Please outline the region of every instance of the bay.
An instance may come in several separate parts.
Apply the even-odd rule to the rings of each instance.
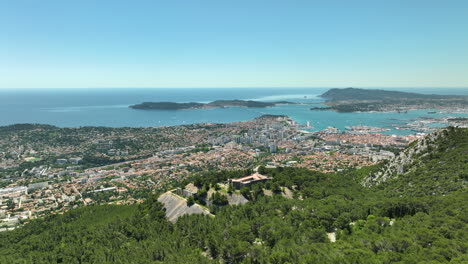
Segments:
[[[308,120],[314,128],[309,130],[321,130],[331,126],[343,130],[346,126],[359,125],[365,125],[390,128],[389,134],[407,134],[412,132],[407,130],[395,130],[390,124],[403,123],[416,118],[427,116],[431,118],[450,116],[457,117],[468,117],[468,114],[461,113],[439,114],[427,114],[428,110],[418,110],[410,111],[406,114],[390,113],[338,113],[330,111],[310,111],[309,108],[324,101],[317,96],[328,90],[328,88],[222,88],[125,88],[112,89],[0,89],[0,125],[9,125],[19,123],[36,123],[47,124],[63,127],[97,126],[118,127],[133,127],[168,126],[201,123],[224,123],[248,120],[266,114],[275,114],[288,115],[300,124],[305,125]],[[270,108],[240,108],[236,107],[213,109],[181,110],[139,110],[127,108],[131,105],[147,101],[157,102],[161,101],[180,102],[208,102],[222,99],[234,99],[268,101],[288,101],[305,103],[300,105],[280,105]],[[396,90],[432,94],[451,94],[468,95],[468,89],[454,88],[441,89],[437,88],[384,88],[388,90]]]

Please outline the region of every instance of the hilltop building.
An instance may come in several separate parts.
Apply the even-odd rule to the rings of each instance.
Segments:
[[[242,187],[247,187],[253,184],[261,182],[265,182],[271,179],[270,177],[262,175],[258,173],[256,173],[242,178],[234,179],[230,179],[229,182],[234,188],[239,189],[244,188]]]
[[[192,183],[188,184],[187,184],[184,189],[180,188],[176,189],[175,192],[177,194],[184,197],[189,197],[194,196],[197,194],[198,190],[198,188]]]

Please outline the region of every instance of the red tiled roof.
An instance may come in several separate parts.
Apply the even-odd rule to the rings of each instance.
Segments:
[[[270,179],[270,177],[262,175],[258,173],[255,173],[255,174],[241,178],[231,180],[233,181],[231,182],[241,182],[243,183],[253,181],[268,179]]]

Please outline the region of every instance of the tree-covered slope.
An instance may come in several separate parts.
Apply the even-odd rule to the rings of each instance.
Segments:
[[[389,162],[378,172],[370,175],[363,180],[364,184],[368,186],[382,184],[389,195],[400,196],[400,195],[411,196],[438,195],[443,195],[460,189],[466,192],[466,183],[468,179],[468,129],[450,127],[433,133],[420,140],[415,142]]]
[[[389,100],[412,99],[443,99],[454,98],[458,96],[426,94],[413,93],[397,91],[382,90],[372,89],[348,88],[341,89],[337,88],[333,88],[322,94],[320,97],[335,101],[348,100]]]
[[[457,187],[447,192],[425,193],[426,189],[440,183],[429,179],[435,176],[429,171],[447,162],[443,168],[446,175],[460,175],[467,149],[461,140],[466,136],[466,130],[450,129],[444,139],[434,141],[445,146],[436,151],[428,149],[419,154],[433,153],[433,157],[410,165],[407,174],[390,179],[383,184],[365,188],[361,183],[361,179],[380,168],[366,168],[346,171],[335,174],[323,174],[305,169],[285,168],[268,169],[260,168],[261,173],[271,176],[272,180],[264,184],[254,185],[243,191],[250,201],[247,205],[211,208],[216,217],[198,215],[182,216],[174,225],[167,220],[161,205],[154,196],[138,206],[94,206],[71,211],[65,214],[35,221],[13,231],[0,234],[0,263],[380,263],[468,263],[468,195],[462,186],[464,181],[452,181]],[[406,175],[418,171],[418,186],[398,189],[397,196],[395,186],[405,185]],[[205,179],[196,179],[199,185],[211,184],[218,179],[224,179],[225,173],[210,172]],[[287,187],[294,191],[294,199],[286,199],[281,194],[281,187]],[[432,159],[436,159],[438,165],[429,165]],[[272,196],[265,195],[264,189],[269,189]],[[331,242],[329,238],[334,236],[337,241]],[[417,197],[411,193],[419,193]]]

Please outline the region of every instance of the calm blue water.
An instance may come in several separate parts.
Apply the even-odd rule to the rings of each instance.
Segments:
[[[329,89],[327,88],[314,88],[248,89],[244,88],[202,89],[143,89],[139,88],[125,89],[0,89],[0,125],[8,125],[18,123],[38,123],[55,125],[61,127],[97,126],[126,127],[164,126],[211,122],[220,123],[248,120],[263,114],[280,114],[287,115],[303,125],[308,121],[318,130],[331,126],[342,129],[346,126],[359,124],[373,126],[381,126],[391,128],[388,124],[402,122],[422,116],[438,117],[447,116],[461,116],[468,117],[468,114],[436,114],[428,115],[426,111],[411,111],[407,114],[385,113],[337,113],[329,111],[309,111],[310,105],[282,105],[271,108],[237,108],[167,111],[159,110],[148,111],[129,109],[129,105],[150,101],[197,102],[207,102],[220,99],[249,99],[263,101],[271,101],[284,100],[307,103],[320,103],[323,99],[316,97]],[[409,91],[423,93],[468,95],[468,89],[400,89],[395,90]],[[393,130],[389,133],[402,134],[409,132]],[[389,120],[391,118],[400,120]]]

